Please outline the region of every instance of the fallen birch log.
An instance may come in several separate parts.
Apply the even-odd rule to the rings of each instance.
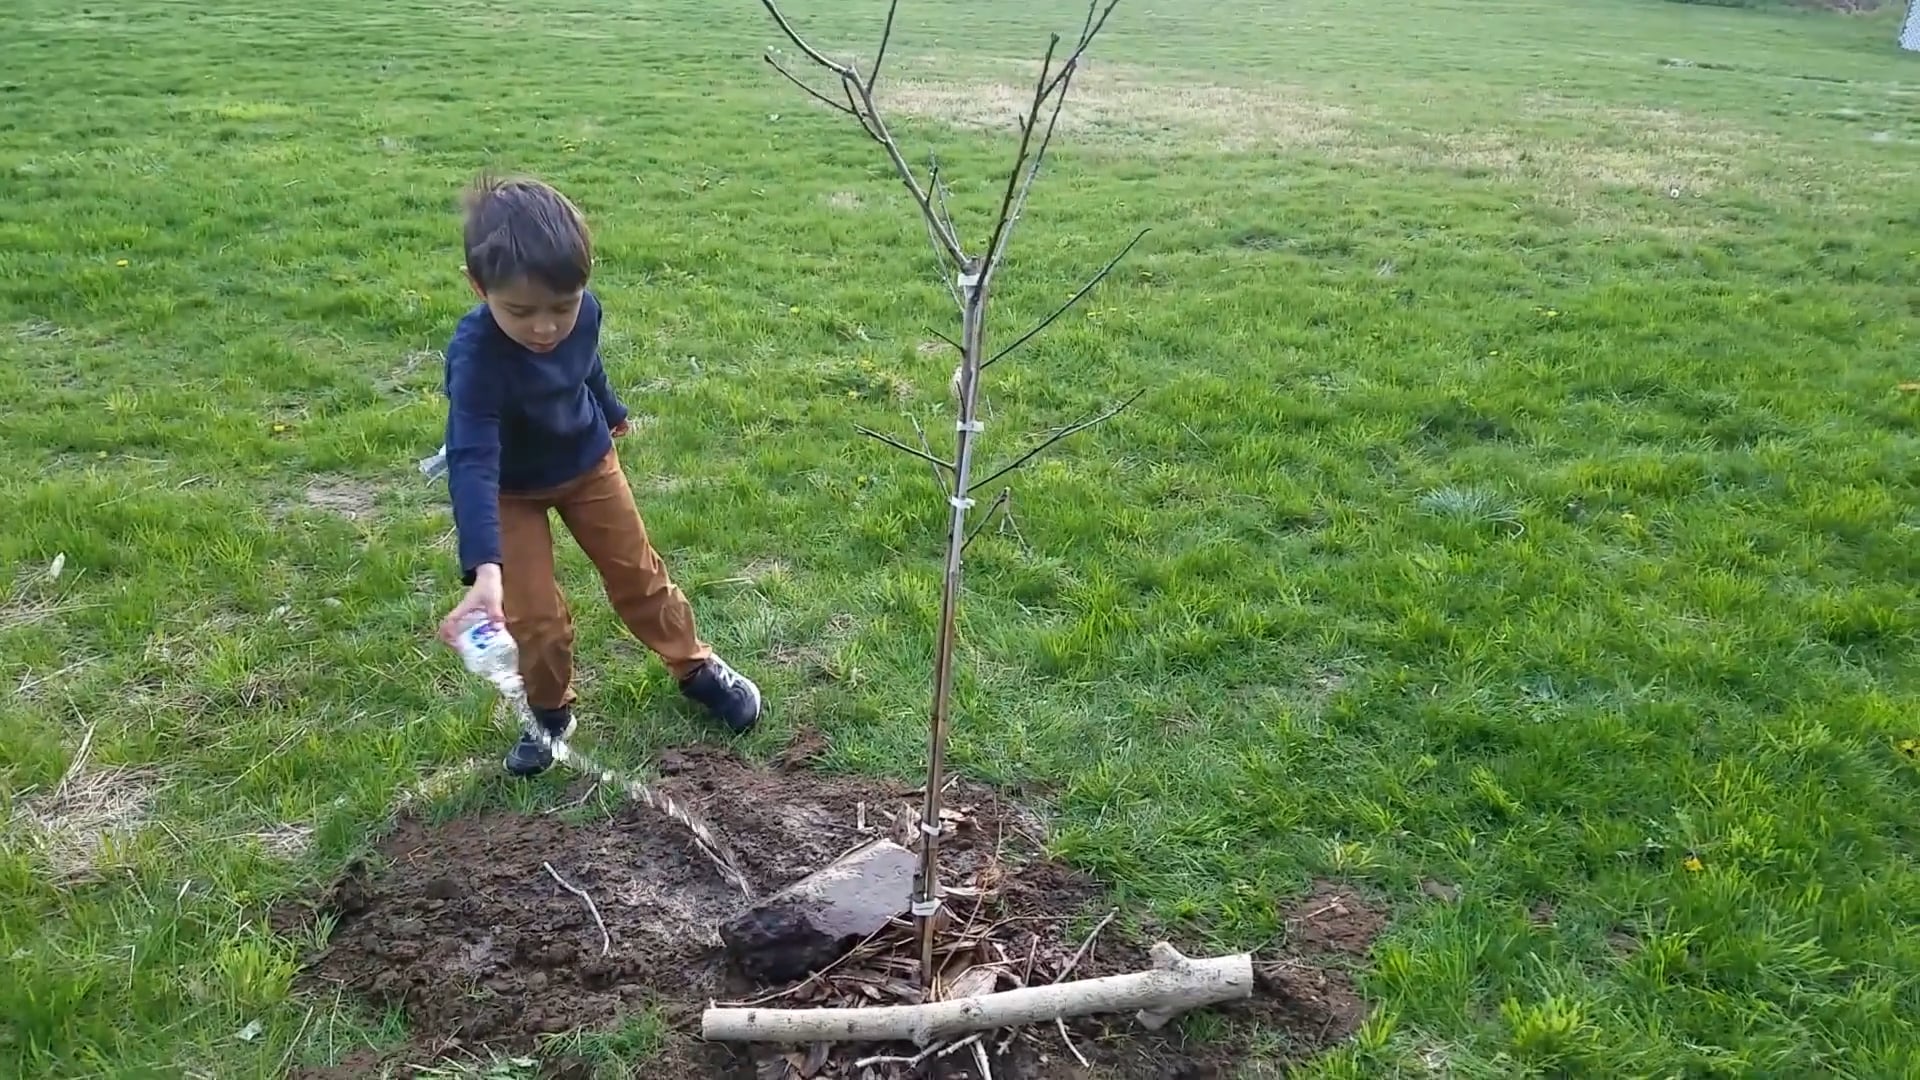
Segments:
[[[1157,1030],[1182,1012],[1207,1005],[1250,997],[1255,983],[1250,953],[1192,960],[1164,941],[1151,948],[1152,970],[1030,987],[918,1005],[808,1009],[771,1009],[744,1007],[711,1007],[703,1014],[702,1037],[709,1041],[784,1043],[910,1041],[923,1047],[957,1035],[1102,1013],[1136,1011],[1140,1024]]]

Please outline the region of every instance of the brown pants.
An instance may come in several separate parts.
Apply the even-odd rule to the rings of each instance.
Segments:
[[[504,606],[508,627],[518,646],[521,672],[530,705],[544,710],[571,704],[574,625],[556,578],[549,510],[557,510],[566,528],[598,570],[610,603],[633,635],[660,656],[678,680],[693,674],[713,652],[698,636],[691,607],[651,545],[616,452],[610,452],[593,470],[559,487],[535,492],[502,492],[499,501]]]

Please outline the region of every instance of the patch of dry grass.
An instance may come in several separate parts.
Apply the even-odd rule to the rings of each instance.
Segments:
[[[94,765],[89,759],[94,730],[89,726],[62,780],[48,793],[28,793],[14,805],[13,823],[30,842],[51,881],[63,887],[101,879],[109,872],[132,865],[128,847],[149,818],[151,806],[162,782],[158,772],[148,767]]]
[[[6,595],[0,598],[0,631],[32,625],[65,613],[96,605],[80,603],[57,594],[55,589],[63,574],[66,560],[64,554],[56,556],[44,569],[20,575]]]
[[[1556,190],[1578,189],[1640,192],[1678,198],[1702,195],[1746,179],[1748,154],[1767,143],[1763,137],[1681,110],[1601,107],[1557,98],[1533,98],[1516,125],[1462,131],[1423,132],[1409,129],[1383,145],[1355,146],[1356,157],[1403,165],[1488,174],[1505,181],[1546,186]]]
[[[1059,121],[1059,134],[1097,142],[1103,137],[1155,143],[1170,152],[1191,152],[1197,133],[1216,149],[1235,152],[1287,147],[1326,147],[1348,141],[1349,109],[1313,100],[1297,88],[1276,83],[1252,87],[1165,78],[1133,65],[1092,64],[1077,75]],[[1008,61],[953,74],[943,61],[924,57],[904,67],[898,78],[881,82],[880,105],[891,114],[937,121],[964,128],[1012,130],[1031,102],[1034,64]]]
[[[1227,154],[1300,149],[1395,167],[1455,171],[1538,187],[1570,207],[1590,203],[1592,193],[1636,192],[1686,198],[1749,182],[1756,150],[1777,161],[1780,150],[1768,138],[1685,110],[1609,107],[1553,96],[1534,96],[1509,124],[1469,129],[1438,130],[1398,125],[1285,84],[1237,85],[1174,78],[1127,65],[1095,64],[1078,76],[1060,119],[1060,132],[1092,147],[1112,139],[1127,141],[1130,151],[1188,152],[1198,143]],[[1031,65],[1007,60],[961,68],[937,58],[920,57],[882,86],[882,107],[894,114],[972,129],[1012,130],[1031,96]]]
[[[336,514],[349,520],[358,520],[372,515],[375,511],[379,492],[377,487],[367,481],[338,476],[312,478],[303,489],[303,503],[306,507]]]

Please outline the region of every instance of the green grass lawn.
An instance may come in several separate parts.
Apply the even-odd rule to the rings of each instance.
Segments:
[[[1004,342],[1062,299],[1140,227],[1154,230],[1085,308],[990,374],[990,454],[1145,387],[1136,407],[1020,474],[1014,504],[1026,545],[991,532],[970,552],[955,766],[981,779],[1026,784],[1055,816],[1058,854],[1100,876],[1128,908],[1228,946],[1260,945],[1313,875],[1373,889],[1396,915],[1360,976],[1376,1014],[1358,1042],[1304,1066],[1305,1076],[1920,1077],[1920,872],[1916,872],[1920,506],[1920,266],[1920,59],[1895,51],[1893,19],[1565,0],[1125,0],[1099,44],[1005,269],[989,336]],[[853,434],[939,418],[952,357],[922,347],[957,322],[919,225],[876,149],[757,60],[776,32],[752,0],[313,1],[10,0],[0,15],[0,792],[0,1073],[23,1076],[270,1076],[392,1035],[392,1020],[290,989],[301,944],[270,933],[267,908],[339,870],[422,778],[500,750],[486,700],[429,633],[457,592],[444,491],[413,471],[443,423],[438,350],[470,299],[461,281],[455,200],[480,168],[532,170],[572,194],[597,227],[609,368],[640,429],[621,449],[652,530],[716,641],[770,696],[756,754],[816,725],[832,768],[911,775],[921,760],[944,507],[922,465]],[[1013,105],[1047,31],[1078,28],[1077,3],[905,0],[882,98],[910,155],[937,149],[977,245],[1011,151]],[[712,738],[605,608],[582,557],[564,558],[581,625],[585,746],[634,765],[663,745]],[[790,1],[815,41],[869,56],[885,5]],[[497,797],[548,807],[557,784]]]

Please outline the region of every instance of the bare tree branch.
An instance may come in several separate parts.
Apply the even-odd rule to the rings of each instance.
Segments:
[[[913,447],[882,433],[856,425],[855,429],[858,433],[886,444],[913,456],[927,461],[936,466],[950,471],[954,470],[954,465],[932,454]]]
[[[926,331],[945,344],[952,348],[957,352],[963,352],[962,346],[947,335],[940,331],[931,327],[924,327]]]
[[[965,269],[969,261],[952,231],[942,223],[927,192],[895,142],[874,100],[872,80],[863,80],[854,64],[835,62],[805,40],[781,12],[775,0],[760,0],[785,37],[817,64],[833,74],[841,81],[855,115],[868,136],[884,149],[896,173],[908,189],[926,222],[936,248],[958,270]],[[886,38],[890,38],[894,6],[890,5]],[[884,57],[885,40],[876,62]],[[846,111],[840,105],[829,102],[838,111]],[[790,80],[799,81],[783,71]]]
[[[1027,199],[1038,176],[1053,135],[1070,86],[1070,79],[1062,83],[1060,91],[1053,99],[1053,107],[1039,145],[1012,204],[1003,230],[999,231],[997,240],[989,255],[990,263],[997,265],[1009,242],[1014,228],[1022,216]]]
[[[930,229],[935,235],[936,245],[953,263],[956,269],[965,269],[969,261],[955,235],[943,226],[928,196],[899,150],[873,100],[871,90],[861,85],[856,74],[847,77],[861,97],[866,119],[870,121],[869,134],[883,147],[896,171],[908,188]]]
[[[937,202],[937,208],[951,234],[958,235],[949,204],[949,189],[941,178],[937,158],[930,153],[930,184]]]
[[[1058,35],[1053,36],[1036,82],[1036,91],[1028,113],[1017,121],[1023,138],[1008,178],[1008,188],[988,246],[982,273],[989,277],[1003,255],[1013,228],[1021,216],[1028,194],[1039,173],[1080,60],[1119,1],[1110,0],[1104,10],[1099,10],[1099,0],[1090,0],[1086,21],[1073,52],[1055,69],[1051,63],[1059,41]],[[1051,97],[1052,107],[1045,130],[1029,162],[1028,149],[1042,110]]]
[[[1110,274],[1117,265],[1151,229],[1142,230],[1091,279],[1062,305],[1044,319],[1013,342],[998,351],[981,365],[983,370],[1011,353],[1044,330],[1059,317],[1070,309]]]
[[[788,39],[816,63],[844,79],[851,78],[857,81],[857,74],[850,66],[837,63],[818,51],[802,38],[785,17],[773,0],[762,0],[763,5]]]
[[[1062,82],[1069,78],[1072,71],[1077,70],[1079,60],[1103,28],[1108,17],[1117,6],[1119,0],[1110,0],[1105,9],[1100,11],[1096,21],[1094,13],[1099,7],[1099,0],[1091,0],[1089,7],[1088,18],[1074,52],[1068,59],[1067,65],[1056,75],[1056,83]],[[1048,85],[1047,92],[1051,93],[1055,86]]]
[[[870,91],[877,81],[884,61],[891,36],[899,0],[890,0],[882,35],[871,70],[868,77],[867,86]]]
[[[1136,402],[1146,392],[1143,388],[1127,400],[1104,413],[1062,429],[1031,449],[1008,465],[996,471],[977,483],[983,488],[1019,468],[1031,459],[1055,444],[1079,432],[1109,420]]]
[[[993,262],[993,253],[1002,250],[1002,235],[1008,227],[1010,213],[1023,176],[1023,167],[1027,162],[1032,134],[1045,99],[1044,94],[1054,56],[1060,41],[1059,34],[1052,34],[1043,59],[1032,103],[1027,113],[1020,123],[1021,137],[1014,163],[1008,174],[1006,188],[994,228],[985,249],[988,254],[981,270],[983,280],[990,278]]]
[[[927,458],[936,463],[931,466],[934,477],[943,494],[951,497],[953,493],[948,481],[947,475],[940,467],[939,460],[932,450],[929,438],[917,417],[909,413],[909,417]]]
[[[851,106],[851,98],[847,106],[837,103],[807,84],[782,65],[772,53],[769,52],[763,56],[767,63],[791,82],[812,97],[835,110],[859,118],[857,113]]]
[[[995,511],[1010,511],[1011,488],[1003,487],[993,502],[988,507],[967,537],[962,547],[963,553],[968,549],[973,541],[993,518]]]

